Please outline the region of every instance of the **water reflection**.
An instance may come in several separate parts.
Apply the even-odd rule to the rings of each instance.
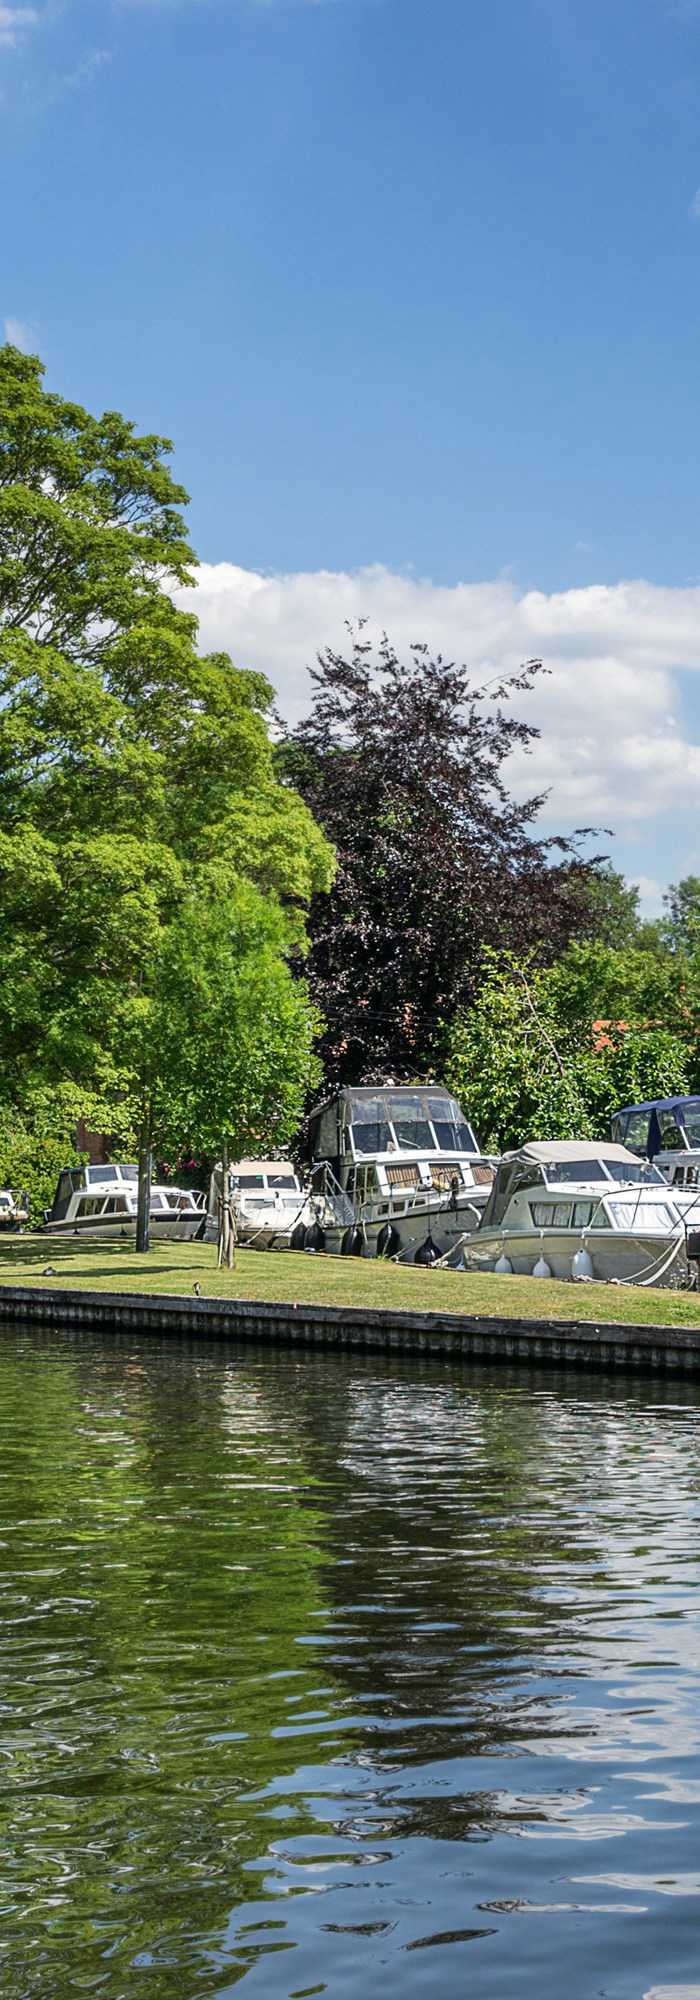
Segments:
[[[500,1372],[463,1372],[155,1345],[56,1344],[41,1335],[4,1340],[0,1352],[1,1854],[0,1988],[25,1996],[75,1992],[191,2000],[244,1987],[253,1996],[404,1994],[426,1990],[503,1997],[565,1986],[570,2000],[687,1997],[697,1976],[700,1802],[697,1545],[700,1481],[697,1392]]]

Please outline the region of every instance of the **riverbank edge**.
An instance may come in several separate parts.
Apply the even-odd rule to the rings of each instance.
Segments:
[[[0,1325],[35,1323],[72,1332],[99,1330],[116,1335],[179,1335],[361,1352],[430,1356],[452,1361],[493,1361],[700,1377],[700,1328],[591,1322],[558,1322],[380,1308],[357,1308],[168,1296],[4,1286],[0,1286]]]

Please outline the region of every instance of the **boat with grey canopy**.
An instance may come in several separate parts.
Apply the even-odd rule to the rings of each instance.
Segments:
[[[304,1234],[304,1247],[344,1255],[395,1257],[406,1262],[460,1261],[464,1243],[474,1233],[491,1189],[495,1161],[483,1153],[458,1101],[443,1086],[404,1086],[387,1082],[384,1086],[346,1087],[317,1107],[308,1120],[315,1218]]]
[[[649,1286],[679,1286],[691,1283],[683,1215],[660,1171],[613,1142],[544,1141],[529,1143],[502,1156],[476,1238],[468,1245],[468,1268],[546,1277],[615,1280]]]

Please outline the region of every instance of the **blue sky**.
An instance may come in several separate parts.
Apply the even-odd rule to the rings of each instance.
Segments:
[[[37,0],[33,7],[0,4],[0,166],[3,188],[1,318],[45,358],[51,385],[95,407],[112,406],[176,439],[176,469],[192,493],[191,530],[205,569],[202,623],[276,673],[291,703],[300,696],[301,654],[328,638],[333,596],[312,581],[325,571],[352,578],[351,610],[370,598],[379,619],[408,579],[406,617],[447,618],[456,648],[489,661],[521,636],[511,603],[531,605],[534,648],[549,644],[554,685],[537,716],[551,735],[541,762],[559,821],[589,803],[618,827],[617,861],[652,886],[700,861],[693,811],[700,768],[692,742],[700,727],[700,472],[697,387],[700,302],[700,5],[690,0],[432,0],[115,0]],[[593,645],[598,669],[587,764],[605,766],[604,782],[565,789]],[[473,624],[474,604],[448,594],[458,584],[495,587],[492,625]],[[641,578],[653,595],[635,600],[631,652],[629,601],[618,630],[614,586]],[[567,646],[554,646],[550,614],[538,622],[538,593],[561,595]],[[287,580],[274,597],[253,593],[265,618],[252,618],[248,573]],[[628,717],[632,749],[618,769],[609,759]],[[611,593],[601,650],[599,588]],[[613,701],[600,691],[607,660]],[[650,603],[655,644],[644,641]]]

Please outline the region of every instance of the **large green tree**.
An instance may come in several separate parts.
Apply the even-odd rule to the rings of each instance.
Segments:
[[[304,949],[303,909],[331,878],[331,851],[299,796],[276,777],[268,731],[272,692],[264,677],[235,668],[226,654],[198,655],[196,620],[173,603],[172,588],[193,579],[194,566],[181,511],[186,496],[168,469],[168,440],[141,436],[116,412],[98,418],[44,389],[40,362],[6,347],[0,351],[0,918],[4,943],[0,975],[0,1100],[17,1103],[72,1082],[108,1115],[113,1105],[149,1138],[172,1129],[187,1100],[193,1123],[181,1136],[192,1142],[212,1124],[205,1080],[217,1005],[235,988],[238,1035],[245,1035],[252,1074],[266,1069],[269,1035],[274,1043],[283,1118],[267,1084],[254,1109],[254,1084],[249,1080],[248,1124],[284,1133],[311,1071],[312,1018],[303,982],[294,998],[304,1025],[287,1062],[274,1011],[274,990],[288,995],[288,961]],[[161,1056],[171,1012],[187,1035],[186,1070],[172,1035],[167,1066]],[[198,964],[186,942],[201,913],[209,928]],[[259,1004],[263,964],[268,974],[268,1006]],[[231,1125],[239,1114],[229,1091]]]

